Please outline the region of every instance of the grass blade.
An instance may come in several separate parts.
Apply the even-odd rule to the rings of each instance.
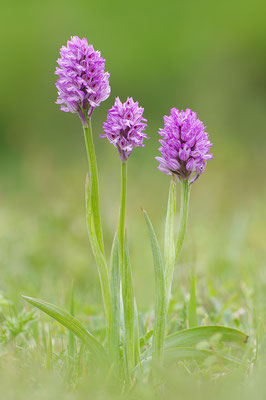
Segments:
[[[75,353],[75,337],[72,331],[69,331],[69,343],[68,347],[69,355],[72,359],[73,358]],[[72,283],[71,297],[70,306],[70,316],[71,314],[74,318],[75,313],[74,308],[74,284]]]
[[[140,359],[140,349],[139,330],[139,318],[136,300],[134,297],[134,338],[135,364],[136,365],[139,363]]]
[[[52,367],[52,357],[53,351],[52,336],[50,328],[50,325],[48,331],[47,349],[47,354],[46,367],[48,371],[50,371]]]
[[[108,361],[107,356],[103,347],[98,341],[78,320],[62,309],[57,306],[51,304],[41,300],[25,296],[22,296],[25,300],[45,313],[67,328],[80,339],[86,345],[90,352],[94,354],[96,358],[102,366],[108,366]]]

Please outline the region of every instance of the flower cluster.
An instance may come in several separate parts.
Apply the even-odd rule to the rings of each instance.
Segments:
[[[99,51],[95,51],[92,45],[88,45],[86,38],[81,39],[76,35],[67,42],[67,46],[63,46],[60,51],[61,57],[57,61],[58,65],[55,74],[59,75],[56,85],[58,92],[57,104],[61,104],[61,110],[67,112],[78,113],[84,122],[84,114],[90,116],[95,107],[99,106],[101,102],[107,99],[110,94],[109,77],[109,73],[105,71],[105,61],[101,56]]]
[[[147,137],[144,131],[147,125],[147,120],[143,118],[144,109],[138,105],[138,102],[134,102],[132,98],[127,98],[126,102],[123,104],[117,96],[114,106],[108,111],[107,119],[104,123],[104,134],[100,137],[107,137],[110,143],[117,147],[121,160],[126,162],[134,147],[144,146],[143,141]]]
[[[164,138],[160,140],[162,146],[160,147],[161,157],[155,157],[160,164],[158,169],[169,175],[175,174],[180,179],[186,179],[190,177],[190,182],[193,183],[200,175],[204,170],[206,166],[206,161],[213,158],[212,154],[207,153],[212,145],[208,138],[208,134],[205,130],[205,127],[201,121],[197,118],[197,114],[189,109],[180,111],[173,107],[171,110],[170,116],[164,116],[164,128],[159,130],[159,134]]]

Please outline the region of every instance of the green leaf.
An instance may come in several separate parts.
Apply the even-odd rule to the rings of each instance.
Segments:
[[[210,341],[214,337],[219,337],[219,341],[222,342],[236,344],[240,345],[246,343],[249,337],[243,332],[236,329],[220,326],[206,326],[204,327],[199,327],[188,329],[181,331],[177,332],[166,337],[164,344],[164,352],[172,351],[177,348],[189,348],[197,345],[202,342]],[[143,360],[151,355],[151,349],[149,349],[141,355]]]
[[[171,349],[175,347],[185,347],[197,344],[197,343],[210,340],[215,334],[220,334],[220,341],[229,343],[233,343],[242,344],[247,342],[248,336],[244,333],[236,329],[220,326],[206,326],[202,327],[198,327],[184,330],[173,334],[166,337],[164,347],[166,349]]]
[[[116,232],[114,239],[112,247],[111,256],[111,300],[112,304],[111,313],[111,320],[109,336],[109,349],[111,356],[111,358],[115,363],[117,367],[119,365],[120,355],[120,293],[120,277],[119,262],[118,241],[117,234]]]
[[[83,125],[83,128],[88,160],[90,171],[90,196],[92,205],[94,225],[95,229],[95,233],[99,247],[104,256],[104,249],[102,229],[101,223],[100,210],[99,193],[98,172],[97,167],[96,156],[94,147],[92,129],[91,118],[87,118],[87,127]]]
[[[103,347],[98,341],[78,320],[62,309],[57,306],[51,304],[41,300],[25,296],[22,296],[25,300],[31,304],[47,314],[53,318],[68,329],[80,339],[86,345],[89,350],[96,358],[102,366],[108,366],[108,361],[107,356]]]
[[[165,333],[166,315],[167,306],[166,287],[165,282],[164,267],[158,242],[151,222],[145,210],[143,210],[150,238],[151,245],[152,249],[154,266],[155,276],[155,289],[156,293],[155,316],[154,328],[153,341],[153,356],[156,360],[160,360],[162,358],[164,338]]]
[[[134,297],[134,339],[135,357],[135,365],[139,363],[140,359],[140,347],[139,328],[139,318],[136,300]]]
[[[168,200],[168,205],[167,209],[165,229],[164,242],[164,251],[165,271],[166,287],[168,298],[168,300],[170,296],[171,284],[172,282],[175,263],[175,243],[174,230],[176,207],[176,178],[172,177],[170,184]]]
[[[104,304],[105,312],[107,323],[108,328],[110,323],[111,305],[110,282],[109,273],[104,254],[101,249],[98,240],[96,232],[95,225],[93,210],[92,205],[92,196],[90,186],[89,176],[87,174],[86,181],[85,189],[86,199],[86,209],[87,225],[89,237],[93,253],[96,260],[100,280],[101,288],[102,295]]]
[[[138,347],[139,340],[138,335],[138,330],[136,325],[137,321],[137,308],[134,295],[132,272],[130,261],[129,252],[127,237],[125,235],[124,248],[124,259],[122,277],[122,288],[124,316],[125,330],[125,344],[127,359],[129,367],[129,371],[133,371],[132,370],[136,364],[136,352],[138,356],[138,350],[136,346]]]
[[[241,360],[231,355],[219,354],[214,349],[202,349],[195,347],[202,342],[206,342],[210,340],[214,337],[219,337],[220,342],[230,343],[240,345],[245,344],[249,337],[241,331],[231,328],[219,326],[207,326],[205,327],[200,327],[184,330],[173,334],[166,337],[164,347],[164,357],[165,361],[177,360],[203,360],[210,356],[215,356],[224,361],[235,363],[241,365]],[[141,368],[144,372],[148,372],[150,368],[152,359],[151,356],[152,351],[149,349],[142,354],[142,362],[136,367],[135,372],[139,373]]]
[[[196,291],[195,278],[192,274],[191,276],[190,287],[190,297],[188,309],[188,318],[189,328],[193,328],[197,327],[198,323],[197,325],[196,300]]]

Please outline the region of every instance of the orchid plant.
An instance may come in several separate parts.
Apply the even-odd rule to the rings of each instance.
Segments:
[[[105,252],[99,200],[99,184],[92,126],[93,110],[110,96],[109,73],[105,71],[105,61],[87,40],[74,36],[61,49],[56,74],[59,76],[56,85],[58,92],[57,104],[61,104],[61,111],[78,114],[82,123],[88,159],[89,169],[86,179],[86,215],[88,232],[92,250],[97,264],[105,314],[106,338],[103,344],[73,316],[60,308],[44,301],[24,296],[27,301],[52,317],[67,328],[85,344],[94,357],[96,369],[107,376],[111,373],[123,387],[131,383],[137,375],[148,375],[155,365],[163,365],[164,360],[170,356],[176,359],[197,358],[206,356],[205,352],[194,347],[200,342],[209,339],[215,334],[219,334],[220,340],[240,344],[246,341],[246,335],[235,329],[217,326],[197,327],[197,321],[194,282],[191,287],[189,318],[189,328],[168,336],[167,316],[174,270],[178,262],[186,230],[188,215],[190,191],[192,186],[205,169],[207,161],[213,157],[208,151],[212,145],[203,124],[189,108],[182,112],[173,107],[169,117],[164,115],[164,128],[158,132],[162,136],[158,169],[171,177],[165,227],[164,252],[162,256],[154,229],[146,211],[142,210],[147,224],[153,256],[156,291],[152,344],[143,350],[140,346],[139,317],[133,286],[132,273],[125,227],[126,220],[127,162],[134,148],[144,146],[144,140],[148,138],[144,131],[147,126],[147,120],[143,117],[144,109],[129,96],[123,104],[117,96],[114,105],[109,111],[100,136],[105,138],[116,147],[121,163],[121,202],[117,230],[114,234],[114,238],[109,265]],[[178,229],[175,235],[177,183],[181,186],[181,198]],[[211,348],[207,355],[212,353]]]

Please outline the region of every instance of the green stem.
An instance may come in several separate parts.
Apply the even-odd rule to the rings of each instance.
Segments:
[[[125,308],[125,294],[124,289],[125,285],[124,278],[124,255],[125,227],[125,216],[126,202],[127,180],[127,162],[121,162],[121,195],[120,210],[118,226],[118,244],[119,262],[120,274],[122,285],[121,290],[122,288],[122,296],[121,300],[123,303],[121,309],[123,313],[122,322],[124,326],[124,330],[122,330],[124,333],[122,337],[122,341],[124,344],[124,360],[125,366],[124,364],[125,377],[127,381],[129,379],[128,360],[127,356],[126,339],[126,328],[125,313],[126,315]]]
[[[169,304],[174,271],[174,268],[177,263],[181,250],[186,230],[187,224],[189,204],[190,190],[190,184],[188,180],[181,180],[181,202],[180,209],[178,230],[176,244],[174,238],[174,225],[176,202],[176,193],[175,180],[172,179],[171,181],[169,193],[168,206],[166,222],[165,237],[165,253],[166,275],[166,286],[167,304]]]
[[[190,188],[190,184],[188,180],[182,180],[181,183],[182,183],[181,196],[181,203],[179,220],[179,224],[177,238],[175,249],[175,264],[177,263],[181,250],[186,230],[187,224],[189,206]]]
[[[123,307],[124,312],[125,334],[125,347],[127,366],[129,374],[130,375],[135,365],[135,334],[136,332],[134,328],[135,326],[134,320],[135,316],[134,297],[133,285],[131,265],[130,264],[128,247],[126,242],[124,254],[124,261],[122,279],[122,285]]]
[[[87,126],[83,125],[84,134],[85,140],[88,159],[90,176],[91,189],[91,198],[93,214],[95,232],[100,249],[104,256],[104,251],[103,236],[102,232],[100,212],[99,195],[99,191],[98,176],[96,158],[93,140],[91,118],[87,118]]]
[[[120,270],[122,276],[123,271],[124,255],[124,249],[125,227],[125,215],[126,201],[127,179],[127,163],[122,161],[121,166],[121,194],[120,213],[119,217],[118,236],[119,258]]]
[[[92,131],[91,118],[86,118],[87,124],[83,124],[83,128],[89,166],[89,172],[86,184],[86,207],[88,231],[91,245],[97,264],[101,287],[105,311],[107,328],[107,332],[110,332],[111,307],[110,279],[104,252],[104,248],[102,231],[100,213],[99,194],[99,190],[97,166]]]
[[[125,362],[125,370],[130,374],[134,366],[134,361],[135,357],[134,350],[134,297],[132,279],[132,274],[129,259],[128,247],[125,241],[125,218],[126,202],[127,180],[127,163],[122,161],[121,166],[121,201],[118,231],[118,238],[119,260],[122,288],[123,310],[124,314],[125,336],[124,340]]]
[[[122,285],[122,294],[123,308],[125,333],[125,337],[123,338],[124,346],[124,356],[125,366],[126,376],[129,372],[128,345],[128,320],[127,291],[126,273],[125,268],[126,264],[125,255],[125,218],[126,202],[127,180],[127,162],[121,162],[121,198],[119,219],[118,228],[118,241],[119,259],[120,273]]]
[[[92,207],[92,197],[90,188],[91,186],[90,181],[88,176],[86,182],[85,195],[86,193],[86,209],[87,225],[89,237],[92,249],[97,265],[100,281],[102,294],[104,305],[106,320],[107,332],[110,332],[111,310],[111,302],[110,283],[110,279],[106,261],[104,256],[99,246],[95,230],[93,210]]]

